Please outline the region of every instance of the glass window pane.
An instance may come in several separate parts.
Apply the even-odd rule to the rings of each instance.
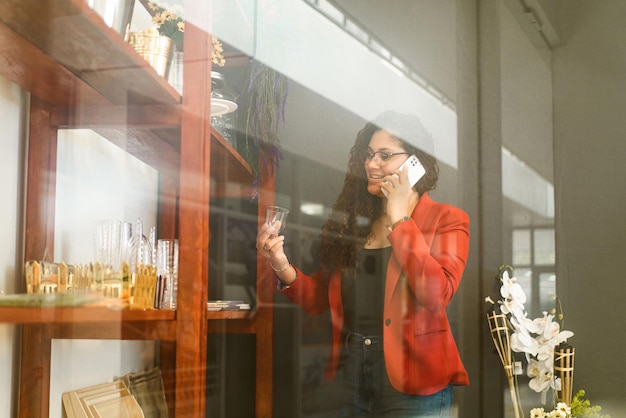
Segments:
[[[515,266],[522,265],[531,265],[531,247],[530,230],[513,230],[513,263]]]
[[[542,311],[549,311],[555,307],[556,291],[556,274],[553,272],[548,272],[539,274],[539,284],[540,306]]]
[[[540,48],[522,23],[527,17],[510,5],[480,8],[473,2],[436,0],[385,2],[349,0],[156,0],[158,7],[174,6],[187,25],[171,27],[179,42],[167,73],[169,48],[156,52],[125,44],[126,19],[131,16],[128,40],[138,40],[142,31],[160,24],[147,0],[0,0],[10,16],[0,22],[0,50],[0,111],[9,136],[8,159],[22,162],[5,176],[18,187],[9,189],[8,208],[20,208],[6,223],[25,227],[7,232],[8,260],[0,263],[6,271],[36,244],[48,244],[51,258],[85,264],[93,258],[91,222],[108,217],[134,223],[141,216],[146,232],[180,238],[181,300],[201,303],[180,303],[176,315],[147,327],[150,338],[163,338],[169,343],[133,342],[109,349],[117,335],[107,335],[107,347],[93,353],[104,360],[100,367],[68,367],[66,349],[82,350],[81,343],[66,338],[53,343],[50,406],[50,417],[60,416],[59,396],[84,370],[108,377],[119,353],[125,355],[115,374],[164,361],[171,376],[176,362],[169,358],[190,341],[208,343],[207,358],[196,362],[203,368],[183,372],[206,378],[207,415],[297,417],[336,416],[342,401],[342,370],[332,383],[322,377],[330,356],[335,320],[328,312],[312,316],[276,289],[276,277],[256,240],[266,206],[277,204],[290,210],[280,247],[301,278],[320,272],[322,242],[350,243],[332,248],[340,261],[329,268],[342,274],[356,271],[356,261],[365,260],[360,270],[383,271],[360,251],[389,249],[384,262],[412,251],[424,251],[416,260],[458,261],[464,257],[437,257],[467,238],[462,232],[450,241],[430,239],[444,228],[429,228],[416,210],[416,240],[402,241],[408,248],[400,248],[388,229],[395,220],[380,189],[398,168],[381,164],[379,152],[369,160],[357,151],[372,146],[372,135],[381,127],[392,133],[392,152],[420,154],[439,178],[427,197],[468,212],[472,233],[469,266],[446,311],[466,369],[477,372],[455,401],[453,418],[479,416],[467,411],[485,399],[484,388],[500,402],[501,384],[484,368],[490,353],[480,351],[483,325],[474,320],[478,275],[505,263],[515,267],[515,277],[527,296],[525,309],[532,318],[553,307],[556,289],[554,204],[554,121],[552,49]],[[406,132],[367,124],[387,110],[417,118],[424,127]],[[273,413],[257,412],[256,382],[265,380],[269,366],[276,373],[260,393],[274,392]],[[205,291],[209,300],[241,300],[253,312],[205,312]],[[123,25],[107,30],[112,21],[88,8],[115,4],[135,8],[123,10]],[[412,303],[405,312],[422,312],[417,288],[399,287],[400,307]],[[413,283],[421,283],[420,271],[436,272],[426,280],[449,279],[438,273],[460,271],[458,264],[450,269],[414,269]],[[0,281],[5,292],[16,288],[21,265]],[[53,193],[31,206],[21,191]],[[315,276],[310,287],[326,290],[328,275]],[[368,301],[388,303],[381,286]],[[192,332],[184,336],[176,323],[180,318]],[[8,347],[20,339],[19,335],[0,339]],[[190,312],[209,322],[188,321]],[[385,273],[374,276],[382,283],[390,283]],[[17,399],[14,381],[8,398]],[[129,316],[157,315],[162,312],[134,313]],[[30,170],[45,160],[45,170]],[[387,326],[378,315],[371,323]],[[76,326],[75,335],[92,331]],[[347,303],[355,318],[361,311]],[[176,381],[176,389],[187,389],[184,382]],[[358,327],[340,328],[344,335]],[[429,201],[421,194],[418,205]]]
[[[534,231],[534,265],[554,265],[556,260],[555,241],[554,229],[539,229]]]

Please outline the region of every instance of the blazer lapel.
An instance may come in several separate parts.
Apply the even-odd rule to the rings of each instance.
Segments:
[[[387,268],[385,290],[385,306],[388,306],[401,276],[402,272],[401,266],[393,251]],[[411,216],[413,220],[417,225],[419,229],[423,231],[425,226],[425,223],[428,217],[428,213],[433,204],[432,199],[425,192],[421,197]]]

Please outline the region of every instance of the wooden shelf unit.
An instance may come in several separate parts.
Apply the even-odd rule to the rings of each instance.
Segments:
[[[105,307],[0,307],[0,314],[1,322],[6,323],[37,324],[59,324],[79,322],[88,323],[114,322],[135,321],[175,321],[175,311],[165,310],[146,310],[117,309]]]
[[[100,307],[24,308],[0,307],[0,322],[22,324],[22,346],[19,397],[19,417],[47,417],[49,409],[51,342],[52,338],[140,339],[161,341],[161,363],[171,417],[205,417],[207,339],[214,332],[250,333],[257,335],[256,417],[272,417],[273,361],[272,357],[273,287],[267,266],[259,260],[257,276],[257,309],[252,312],[207,312],[209,270],[208,266],[210,197],[232,195],[232,190],[248,190],[253,181],[252,169],[237,152],[210,124],[211,55],[209,34],[201,28],[187,23],[184,43],[197,46],[185,51],[184,92],[182,96],[150,67],[143,59],[82,0],[3,0],[0,4],[0,74],[31,94],[28,166],[26,193],[25,259],[38,259],[46,248],[50,257],[54,257],[54,215],[57,130],[61,128],[91,128],[121,148],[158,170],[160,175],[159,234],[163,237],[177,237],[180,243],[178,311],[148,311],[118,310]],[[206,17],[208,27],[210,9],[204,0],[185,0],[187,15]],[[273,179],[267,179],[258,203],[262,209],[274,200]]]

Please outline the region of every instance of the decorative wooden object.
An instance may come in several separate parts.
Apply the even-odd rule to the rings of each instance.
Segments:
[[[514,408],[515,418],[520,418],[520,413],[519,402],[515,382],[514,365],[512,353],[510,346],[510,337],[507,323],[507,319],[505,315],[501,313],[497,313],[495,309],[488,312],[487,317],[492,339],[501,361],[504,368],[509,386],[512,403]]]
[[[559,401],[571,405],[573,393],[574,366],[575,350],[572,346],[565,344],[561,344],[556,348],[554,355],[554,367],[555,377],[559,377],[561,382],[561,388],[557,392]]]

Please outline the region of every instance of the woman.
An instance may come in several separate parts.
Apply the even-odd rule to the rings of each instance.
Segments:
[[[368,123],[359,133],[351,151],[344,186],[322,231],[320,252],[321,270],[310,276],[291,265],[283,249],[284,237],[275,235],[267,223],[259,230],[256,245],[259,254],[268,259],[277,277],[280,291],[311,315],[331,311],[333,334],[332,350],[325,372],[326,379],[334,379],[342,358],[344,370],[344,409],[341,416],[420,417],[450,417],[452,402],[452,385],[468,385],[469,381],[450,330],[446,309],[458,288],[468,255],[469,235],[469,220],[465,212],[453,206],[434,202],[426,193],[435,187],[438,177],[438,168],[435,158],[408,143],[429,143],[430,138],[416,117],[387,113],[373,123]],[[398,169],[411,153],[416,155],[427,172],[412,188],[408,183],[407,169]]]

